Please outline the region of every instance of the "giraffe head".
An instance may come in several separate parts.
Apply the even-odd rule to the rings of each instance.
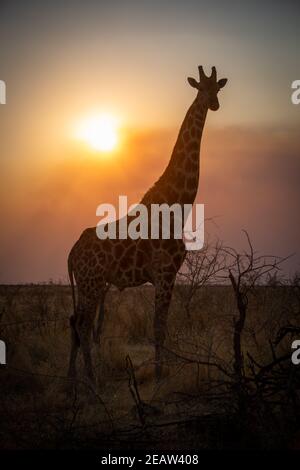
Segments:
[[[225,86],[227,82],[227,78],[223,78],[217,81],[217,75],[216,68],[212,66],[212,72],[210,77],[207,77],[204,72],[202,66],[198,66],[199,74],[199,83],[194,78],[188,77],[188,81],[190,85],[198,90],[198,96],[202,103],[204,102],[208,109],[215,111],[219,109],[219,105],[218,94],[219,90]]]

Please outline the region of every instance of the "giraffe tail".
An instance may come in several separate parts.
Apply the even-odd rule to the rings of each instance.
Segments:
[[[76,315],[76,301],[75,292],[74,277],[74,273],[72,265],[71,257],[71,253],[68,258],[68,271],[71,287],[72,294],[73,310],[73,314],[70,318],[70,325],[74,333],[75,338],[78,345],[79,347],[80,343],[80,339],[78,333],[76,329],[76,321],[75,323]]]

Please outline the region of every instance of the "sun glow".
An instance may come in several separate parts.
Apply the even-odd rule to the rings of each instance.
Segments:
[[[100,151],[107,152],[112,151],[116,148],[118,141],[118,122],[116,118],[110,115],[106,114],[102,114],[100,115],[94,115],[82,120],[79,124],[77,128],[76,135],[79,139],[87,143],[91,147],[95,150]]]

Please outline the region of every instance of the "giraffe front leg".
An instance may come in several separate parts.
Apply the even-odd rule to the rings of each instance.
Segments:
[[[162,358],[164,343],[166,338],[167,320],[172,293],[176,274],[172,273],[164,273],[155,284],[156,289],[155,300],[154,329],[155,351],[155,370],[156,380],[159,381],[162,376]]]

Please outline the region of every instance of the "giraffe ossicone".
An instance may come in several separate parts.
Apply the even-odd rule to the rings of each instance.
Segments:
[[[69,367],[69,376],[76,376],[76,359],[80,346],[83,354],[86,374],[91,382],[95,382],[91,353],[92,332],[96,341],[100,339],[105,309],[104,305],[105,297],[112,284],[120,290],[150,282],[155,286],[155,308],[153,325],[155,349],[155,369],[157,380],[162,376],[162,360],[166,336],[168,312],[177,273],[185,259],[186,251],[184,240],[172,237],[165,239],[162,235],[163,227],[159,227],[161,236],[154,239],[141,237],[133,239],[124,236],[114,239],[99,239],[96,232],[96,227],[85,229],[71,250],[68,259],[68,269],[72,290],[74,312],[70,320],[71,328],[71,349]],[[226,85],[227,79],[218,80],[215,66],[208,78],[199,65],[199,81],[188,77],[189,84],[197,90],[197,95],[187,112],[182,124],[169,162],[164,172],[154,185],[146,192],[140,203],[148,209],[152,205],[169,205],[177,204],[183,209],[185,205],[193,205],[198,189],[200,144],[208,110],[215,110],[219,109],[218,92]],[[148,217],[148,225],[151,231],[151,217]],[[123,225],[122,218],[115,223]],[[75,280],[77,287],[77,302],[75,292]]]

